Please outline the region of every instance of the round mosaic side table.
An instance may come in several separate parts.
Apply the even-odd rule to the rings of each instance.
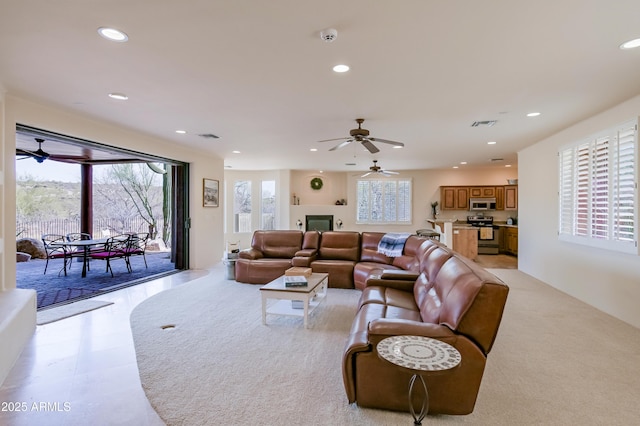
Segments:
[[[429,399],[427,387],[421,373],[438,372],[447,370],[457,367],[461,361],[461,356],[457,349],[447,343],[431,338],[420,336],[411,336],[401,335],[386,338],[378,343],[377,350],[379,357],[395,365],[415,371],[409,382],[409,407],[414,420],[414,425],[419,425],[429,411]],[[419,414],[417,416],[413,405],[412,398],[415,382],[418,378],[422,384],[425,397]]]

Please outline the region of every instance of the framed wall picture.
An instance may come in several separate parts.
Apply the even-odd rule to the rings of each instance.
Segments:
[[[203,178],[203,207],[219,207],[219,181],[211,179]]]

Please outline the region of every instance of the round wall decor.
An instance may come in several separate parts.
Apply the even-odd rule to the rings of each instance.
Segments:
[[[312,179],[311,178],[310,185],[313,190],[320,190],[323,186],[323,182],[321,178],[317,177],[316,177]]]

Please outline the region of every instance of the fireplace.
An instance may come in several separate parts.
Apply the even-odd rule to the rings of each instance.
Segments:
[[[321,232],[324,231],[333,231],[333,215],[306,215],[305,228],[306,231],[311,231],[316,230]]]

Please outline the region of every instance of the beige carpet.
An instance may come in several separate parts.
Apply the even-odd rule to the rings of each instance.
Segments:
[[[42,325],[57,321],[97,309],[113,304],[113,302],[108,302],[90,299],[87,299],[48,309],[44,309],[37,312],[37,325]]]
[[[211,275],[157,295],[140,304],[130,316],[142,384],[151,403],[168,425],[298,425],[412,425],[410,414],[358,408],[347,403],[342,383],[341,355],[359,294],[356,290],[330,289],[327,301],[313,313],[308,330],[303,328],[301,319],[268,316],[268,327],[261,324],[259,286],[240,284]],[[474,413],[467,416],[429,416],[424,424],[537,425],[629,425],[638,422],[640,393],[640,331],[555,290],[516,270],[492,270],[507,282],[512,289],[497,342],[490,356]]]

